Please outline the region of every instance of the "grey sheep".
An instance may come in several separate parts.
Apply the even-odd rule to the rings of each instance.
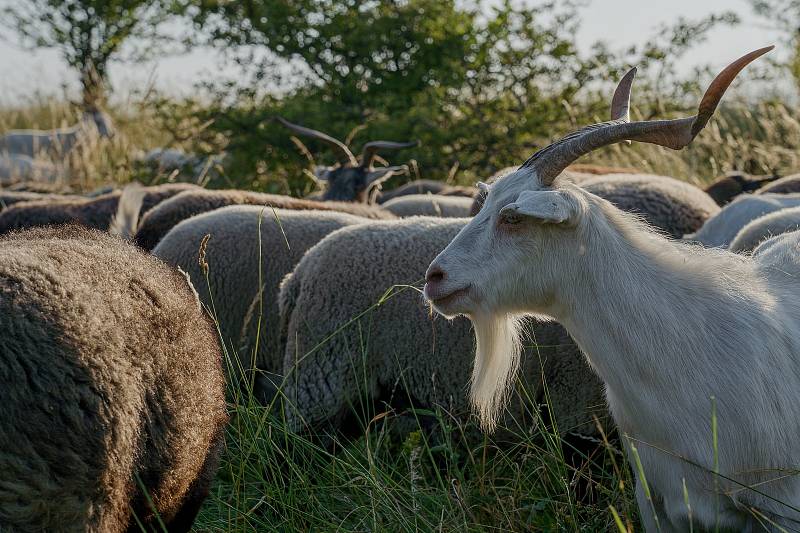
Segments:
[[[154,258],[109,235],[75,226],[20,231],[0,238],[0,381],[0,421],[0,531],[77,531],[110,532],[138,531],[137,520],[149,531],[159,529],[158,519],[171,531],[189,531],[216,471],[227,419],[219,341],[185,277]]]
[[[396,218],[393,214],[378,207],[350,202],[325,202],[250,191],[234,190],[209,190],[197,189],[180,194],[160,204],[142,218],[134,242],[145,250],[152,250],[165,235],[178,223],[193,216],[229,205],[258,205],[284,209],[301,210],[318,210],[344,212],[371,219],[392,219]]]
[[[739,253],[752,251],[762,242],[771,237],[800,229],[800,206],[778,210],[755,219],[744,226],[736,235],[729,247],[729,251]]]
[[[793,174],[779,179],[768,184],[757,191],[757,194],[765,194],[780,193],[784,194],[789,193],[800,193],[800,174]]]
[[[277,292],[281,279],[291,271],[307,250],[332,231],[346,226],[367,222],[366,219],[349,214],[331,211],[312,211],[276,210],[255,206],[229,206],[191,218],[176,225],[153,250],[154,255],[188,273],[198,291],[202,302],[211,308],[211,296],[224,340],[240,350],[240,355],[250,357],[244,351],[251,347],[248,342],[255,337],[255,324],[258,313],[258,295],[263,303],[260,348],[255,368],[274,373],[280,367],[277,345],[278,334]],[[208,284],[198,260],[198,252],[205,235],[210,235],[205,252],[208,268]],[[259,259],[261,263],[261,293],[259,293]],[[249,371],[251,365],[245,364],[242,368]],[[259,244],[259,218],[261,223]],[[248,313],[255,319],[248,320]],[[245,325],[254,329],[248,331]]]
[[[433,317],[418,291],[407,287],[419,285],[428,264],[465,224],[467,219],[444,219],[417,217],[399,221],[376,222],[337,230],[308,251],[292,273],[282,282],[280,295],[281,339],[286,352],[283,366],[284,390],[289,404],[286,413],[294,430],[329,424],[341,428],[363,393],[373,400],[411,399],[416,407],[441,406],[457,416],[465,416],[469,409],[466,393],[474,355],[474,342],[469,321],[462,318],[449,321]],[[530,329],[540,348],[527,350],[524,366],[527,389],[536,403],[543,403],[542,368],[552,402],[553,414],[560,431],[594,435],[593,413],[604,419],[605,408],[600,383],[581,358],[580,351],[561,326],[554,323],[534,323]],[[515,417],[525,416],[527,403],[520,400],[511,411]],[[405,287],[376,307],[392,286]]]
[[[72,198],[37,200],[18,203],[0,212],[0,234],[19,229],[69,223],[75,223],[96,229],[107,230],[117,210],[122,191],[115,191],[92,198]],[[162,201],[184,191],[198,187],[188,184],[164,184],[146,188],[141,208],[143,214]]]
[[[708,219],[702,227],[694,233],[686,234],[683,239],[700,243],[707,247],[727,248],[742,228],[755,219],[775,211],[791,207],[800,206],[800,194],[755,194],[737,197],[734,201],[727,205],[716,215]]]
[[[688,233],[698,230],[708,218],[719,212],[720,208],[710,196],[694,185],[668,177],[651,175],[619,174],[611,174],[582,182],[581,187],[588,191],[609,201],[620,209],[640,214],[651,225],[665,231],[672,237],[679,238]]]
[[[469,216],[473,202],[472,197],[448,196],[433,194],[411,194],[397,197],[380,205],[386,210],[400,217],[405,217],[421,215],[454,218],[461,218]]]
[[[390,190],[377,192],[375,199],[377,203],[382,204],[400,196],[426,194],[432,194],[448,196],[459,196],[473,198],[478,192],[475,187],[468,187],[449,185],[440,181],[421,179],[423,180],[415,180]]]
[[[773,175],[753,175],[740,172],[731,172],[718,178],[704,189],[707,194],[712,197],[718,205],[723,206],[729,203],[736,197],[742,194],[755,192],[766,185],[779,179],[781,176]]]

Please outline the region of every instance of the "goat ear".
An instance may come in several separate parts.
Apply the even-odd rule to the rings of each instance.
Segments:
[[[395,174],[403,174],[408,172],[408,168],[404,165],[402,166],[398,166],[380,167],[366,172],[366,183],[368,186],[380,184],[382,182],[388,179]]]
[[[500,216],[521,216],[541,223],[574,225],[577,221],[579,211],[577,198],[567,191],[559,190],[548,190],[546,191],[525,191],[520,194],[516,201],[507,205],[500,210]]]

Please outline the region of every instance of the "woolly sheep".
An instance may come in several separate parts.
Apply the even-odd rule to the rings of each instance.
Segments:
[[[755,194],[768,194],[779,193],[783,194],[790,193],[800,193],[800,174],[794,174],[779,179],[759,189]]]
[[[492,185],[483,208],[434,260],[426,274],[425,295],[444,316],[469,315],[477,332],[478,346],[472,385],[472,400],[489,428],[515,375],[519,314],[550,317],[563,323],[606,385],[608,404],[624,440],[636,481],[637,502],[645,531],[727,530],[742,531],[795,529],[800,520],[800,478],[795,475],[800,448],[800,263],[800,232],[787,233],[753,258],[668,240],[606,201],[574,185],[555,181],[561,169],[579,156],[612,143],[638,140],[679,150],[690,143],[710,119],[724,91],[746,64],[773,48],[769,47],[746,55],[724,69],[710,85],[693,117],[632,123],[626,118],[593,125],[572,133],[533,155],[519,170]]]
[[[397,197],[381,205],[386,210],[400,217],[406,217],[419,215],[455,218],[469,216],[474,199],[468,197],[448,196],[433,194],[417,194]]]
[[[742,194],[755,192],[767,184],[780,178],[776,175],[754,175],[738,172],[732,172],[720,177],[704,189],[707,194],[712,197],[718,205],[723,206],[727,204],[737,196]]]
[[[382,204],[400,196],[426,194],[432,194],[448,196],[460,196],[472,198],[478,193],[477,189],[473,187],[466,187],[449,185],[441,181],[429,180],[415,180],[390,190],[378,192],[375,199],[377,203]]]
[[[110,236],[75,226],[29,230],[0,238],[0,373],[2,377],[0,423],[0,531],[138,531],[137,519],[150,531],[160,528],[145,494],[151,499],[160,518],[170,531],[188,531],[209,488],[223,443],[226,416],[220,345],[214,330],[185,277],[159,261]]]
[[[0,190],[0,211],[15,204],[23,202],[40,201],[54,201],[77,200],[82,198],[79,196],[48,193],[42,193],[23,191]]]
[[[737,198],[727,205],[717,214],[707,220],[699,230],[684,236],[684,240],[700,243],[707,247],[728,247],[741,229],[750,222],[759,217],[778,210],[791,207],[800,206],[800,193],[795,194],[767,194],[745,195]]]
[[[212,297],[223,339],[239,350],[241,356],[249,347],[248,341],[255,337],[255,331],[242,330],[249,310],[257,316],[258,308],[252,304],[258,294],[262,297],[264,315],[262,322],[260,345],[256,368],[274,373],[278,366],[277,334],[278,320],[276,299],[280,280],[290,271],[308,249],[330,232],[345,226],[367,222],[364,218],[333,211],[314,211],[276,210],[255,206],[230,206],[196,216],[177,224],[153,250],[153,254],[170,264],[180,267],[190,275],[203,303],[210,307]],[[210,235],[205,252],[209,267],[207,283],[198,261],[198,252],[205,235]],[[259,244],[259,218],[261,223]],[[263,278],[259,277],[259,265]],[[259,278],[262,283],[259,294]]]
[[[467,220],[418,217],[397,221],[383,221],[344,228],[330,234],[307,252],[292,273],[282,282],[280,296],[282,344],[286,352],[281,375],[286,377],[284,391],[290,402],[286,414],[294,430],[329,425],[342,429],[351,405],[357,404],[361,394],[367,394],[372,400],[411,399],[416,407],[440,406],[459,417],[469,413],[463,392],[468,385],[474,342],[469,322],[464,318],[451,321],[435,320],[416,290],[404,289],[355,321],[350,321],[377,304],[391,287],[418,284],[427,265],[437,252],[463,228]],[[605,412],[600,384],[582,359],[579,350],[560,325],[553,323],[537,323],[530,325],[539,348],[529,350],[524,373],[527,389],[537,404],[544,403],[541,368],[549,390],[555,420],[561,433],[595,434],[594,413],[603,421]],[[519,424],[530,405],[521,399],[510,412]]]
[[[136,244],[147,250],[151,250],[178,223],[193,216],[230,205],[260,205],[283,209],[302,210],[315,210],[345,212],[366,218],[379,219],[391,219],[396,218],[393,214],[380,208],[351,202],[323,202],[251,191],[231,190],[194,190],[177,195],[159,205],[142,218],[135,240]]]
[[[84,112],[80,121],[75,125],[68,128],[49,130],[17,130],[11,131],[0,137],[0,155],[16,154],[34,158],[41,154],[47,154],[53,156],[65,156],[76,146],[91,136],[110,137],[114,135],[113,121],[109,115],[100,109],[91,109]]]
[[[93,198],[70,198],[54,200],[37,200],[17,203],[0,212],[0,234],[23,228],[74,223],[97,229],[107,230],[116,211],[122,192],[116,191]],[[197,187],[189,184],[164,184],[145,188],[146,192],[142,205],[142,212],[145,213],[160,202],[179,193]]]
[[[800,229],[800,207],[781,209],[755,219],[744,226],[737,234],[728,248],[732,252],[740,253],[753,251],[762,241],[774,236]]]

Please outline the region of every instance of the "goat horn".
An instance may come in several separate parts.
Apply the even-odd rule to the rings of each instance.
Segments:
[[[637,71],[636,67],[633,67],[623,76],[613,94],[611,106],[611,120],[622,120],[629,121],[630,117],[629,113],[630,105],[630,99],[632,84]]]
[[[326,134],[319,131],[301,126],[287,121],[281,117],[275,117],[282,125],[299,135],[305,136],[317,139],[326,143],[333,149],[340,164],[354,167],[358,165],[357,160],[344,143]]]
[[[417,146],[420,141],[402,142],[404,143],[388,141],[372,141],[365,144],[362,151],[360,167],[369,168],[379,150],[398,150]]]
[[[716,109],[724,93],[738,74],[746,65],[775,47],[769,46],[752,52],[736,60],[723,70],[710,84],[698,107],[698,113],[691,117],[677,119],[629,122],[627,118],[620,117],[610,121],[591,125],[570,134],[537,152],[524,163],[521,168],[533,169],[543,186],[549,186],[566,167],[580,157],[598,148],[626,140],[636,141],[654,144],[678,150],[687,146],[704,127]]]

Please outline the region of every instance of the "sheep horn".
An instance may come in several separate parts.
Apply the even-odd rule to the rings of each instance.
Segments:
[[[358,166],[357,160],[346,145],[340,141],[326,134],[319,131],[301,126],[287,121],[280,116],[275,118],[284,126],[299,135],[305,136],[317,139],[326,143],[333,149],[340,164],[353,167]]]
[[[706,124],[717,107],[724,93],[736,76],[746,65],[775,47],[769,46],[749,53],[730,64],[710,84],[698,107],[698,112],[695,116],[677,119],[629,122],[626,118],[619,118],[606,122],[591,125],[570,134],[537,152],[524,163],[521,168],[533,169],[543,186],[549,186],[566,167],[580,157],[598,148],[626,140],[632,140],[659,145],[676,150],[682,149],[690,143]]]
[[[417,146],[420,141],[404,142],[405,143],[386,141],[371,141],[364,145],[362,153],[360,166],[364,168],[369,168],[371,165],[374,158],[379,150],[398,150]]]

